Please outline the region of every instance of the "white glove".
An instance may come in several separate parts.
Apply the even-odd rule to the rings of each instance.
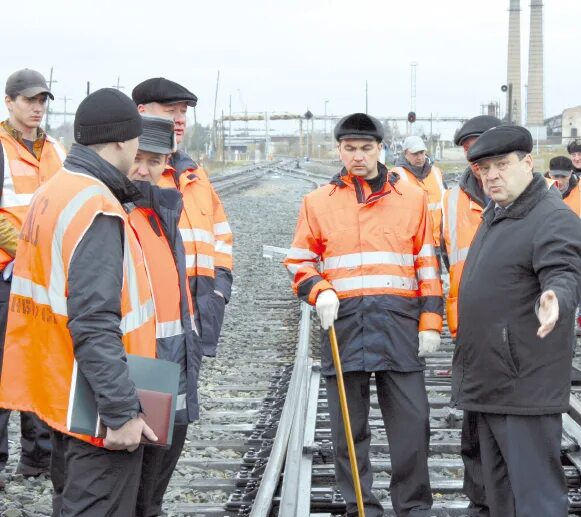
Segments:
[[[338,311],[340,302],[334,290],[328,289],[319,293],[316,302],[316,310],[322,326],[325,330],[329,329],[338,316]]]
[[[425,331],[420,331],[418,335],[419,339],[419,351],[418,356],[423,357],[428,354],[434,353],[439,349],[440,343],[440,333],[436,331],[430,330]]]

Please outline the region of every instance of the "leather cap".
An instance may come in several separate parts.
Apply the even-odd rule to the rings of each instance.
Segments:
[[[508,154],[512,152],[520,151],[530,153],[533,148],[533,140],[531,134],[526,128],[519,126],[498,126],[484,132],[475,142],[468,151],[467,156],[468,161],[475,162],[487,158]]]
[[[572,173],[573,165],[571,159],[565,156],[558,156],[551,159],[549,163],[549,172],[551,176],[559,176],[564,177],[568,176]]]
[[[456,133],[454,137],[454,144],[458,146],[462,145],[463,141],[469,137],[478,136],[490,129],[501,125],[501,120],[495,117],[486,115],[480,115],[472,118],[465,122],[461,128]]]
[[[378,119],[363,113],[355,113],[342,118],[335,127],[334,132],[335,140],[340,141],[346,139],[365,139],[374,140],[381,142],[384,136],[384,129],[382,124]]]
[[[188,106],[193,107],[197,105],[197,96],[179,84],[162,77],[145,80],[137,85],[132,92],[133,101],[138,105],[154,102],[170,104],[180,102],[186,102]]]
[[[575,152],[581,152],[581,140],[573,139],[567,146],[567,151],[570,155],[571,154]]]

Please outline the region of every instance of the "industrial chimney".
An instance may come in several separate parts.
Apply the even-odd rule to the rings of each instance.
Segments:
[[[544,111],[543,64],[543,28],[542,11],[543,5],[542,0],[531,0],[530,32],[529,53],[528,78],[527,99],[527,126],[531,127],[544,125]]]
[[[508,121],[520,125],[521,121],[521,61],[520,38],[520,0],[510,0],[509,15],[509,30],[508,49],[507,72],[507,84],[508,88],[507,97],[507,113]]]

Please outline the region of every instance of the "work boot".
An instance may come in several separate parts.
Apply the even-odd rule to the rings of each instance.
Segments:
[[[15,473],[23,476],[24,477],[37,477],[43,474],[48,476],[50,473],[50,467],[36,467],[30,466],[21,462],[19,462],[16,469]]]

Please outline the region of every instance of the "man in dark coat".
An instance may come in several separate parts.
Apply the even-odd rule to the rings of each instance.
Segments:
[[[483,214],[483,220],[469,250],[459,291],[459,327],[453,365],[453,401],[461,409],[476,412],[486,499],[492,517],[528,517],[537,516],[566,517],[568,507],[567,488],[560,461],[561,413],[568,410],[571,364],[574,340],[574,315],[581,293],[581,221],[564,203],[556,189],[549,189],[542,175],[533,172],[532,137],[526,129],[518,126],[502,126],[485,131],[468,152],[468,161],[478,164],[485,192],[492,200]]]

